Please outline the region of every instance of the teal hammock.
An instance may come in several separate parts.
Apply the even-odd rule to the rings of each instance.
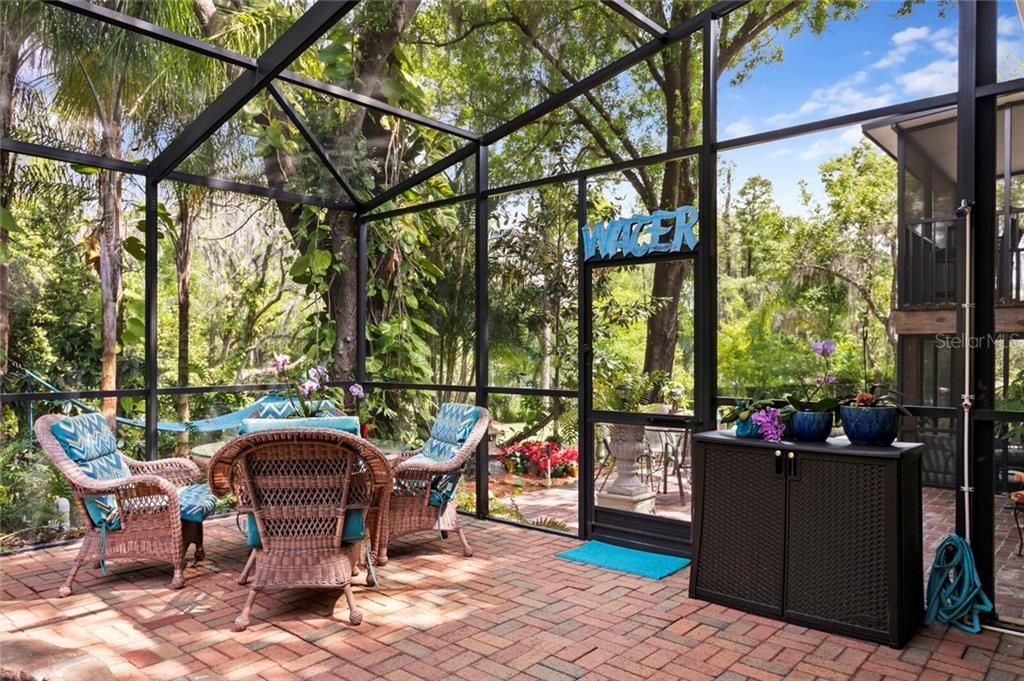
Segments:
[[[243,420],[247,418],[285,418],[295,413],[296,409],[292,398],[278,395],[268,395],[239,410],[211,418],[187,422],[158,422],[157,429],[161,431],[178,433],[189,432],[216,432],[240,428]],[[20,367],[25,376],[53,393],[60,393],[60,390],[30,370]],[[117,417],[117,422],[132,427],[145,428],[146,424],[144,419],[132,419],[124,417]],[[96,413],[96,409],[74,398],[60,400],[72,404],[85,411]],[[335,412],[335,404],[329,400],[324,400],[315,405],[317,411]],[[29,406],[30,412],[28,420],[32,421],[32,402]]]
[[[937,621],[948,624],[970,633],[977,633],[981,630],[980,613],[992,612],[993,604],[983,591],[970,546],[964,539],[952,533],[939,545],[930,571],[927,592],[928,604],[925,623],[931,624]]]

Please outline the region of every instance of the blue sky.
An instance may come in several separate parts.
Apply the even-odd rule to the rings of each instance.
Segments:
[[[955,5],[941,18],[934,2],[915,7],[910,17],[894,17],[898,2],[877,2],[850,21],[832,23],[820,37],[804,31],[794,37],[777,35],[774,42],[783,48],[783,62],[758,66],[741,86],[730,86],[731,73],[723,74],[719,90],[719,137],[727,139],[955,91],[957,86],[957,19]],[[862,138],[859,125],[720,154],[721,159],[735,162],[734,184],[737,188],[751,175],[763,175],[775,183],[776,199],[788,213],[805,214],[800,199],[799,180],[807,180],[813,193],[821,192],[816,179],[818,166],[832,156],[843,153]],[[1001,79],[1024,76],[1024,36],[1013,0],[1000,0],[998,9],[1000,37],[998,46]]]

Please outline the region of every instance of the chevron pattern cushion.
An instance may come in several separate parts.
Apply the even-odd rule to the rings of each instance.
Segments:
[[[359,435],[359,418],[351,416],[320,416],[307,418],[279,418],[243,419],[239,432],[243,434],[268,430],[318,428],[323,428],[342,431],[355,435]]]
[[[435,420],[431,430],[431,438],[462,446],[467,439],[479,416],[480,411],[478,407],[472,405],[455,403],[446,403],[441,405],[438,415]]]
[[[480,412],[479,408],[472,405],[453,403],[444,403],[441,407],[431,430],[431,436],[421,448],[419,453],[409,460],[421,457],[435,462],[448,460],[454,457],[458,451],[464,444],[479,417]]]
[[[216,499],[206,483],[188,485],[178,489],[180,517],[183,521],[202,522],[214,512],[216,505]]]
[[[279,399],[267,399],[260,402],[259,407],[254,416],[256,418],[284,419],[294,414],[297,410],[291,398],[283,397]],[[316,406],[318,415],[332,416],[338,413],[334,403],[330,400],[321,400]]]
[[[131,477],[131,472],[117,448],[116,440],[102,415],[93,413],[63,419],[51,425],[51,431],[63,448],[68,457],[89,477],[96,480],[112,480]],[[100,497],[85,499],[85,505],[91,521],[98,527],[105,527],[110,530],[120,528],[119,510],[114,495],[105,495]]]

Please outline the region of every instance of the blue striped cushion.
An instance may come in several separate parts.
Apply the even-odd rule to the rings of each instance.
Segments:
[[[96,412],[62,419],[51,426],[51,432],[63,448],[68,457],[91,479],[103,481],[131,477],[131,472],[117,448],[116,440],[102,415]],[[115,496],[110,494],[84,500],[89,517],[94,525],[112,530],[121,528],[120,518]]]

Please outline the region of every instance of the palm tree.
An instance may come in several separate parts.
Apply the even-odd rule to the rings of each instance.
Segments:
[[[152,152],[168,122],[186,120],[202,99],[202,88],[218,82],[217,73],[209,71],[212,61],[105,24],[48,7],[42,16],[38,32],[46,48],[44,60],[50,71],[54,87],[54,109],[67,119],[77,122],[90,132],[92,151],[102,156],[129,160],[138,152]],[[96,245],[93,263],[101,283],[101,390],[114,390],[117,386],[117,347],[122,284],[122,264],[123,174],[105,170],[96,173],[99,219],[89,239]],[[106,0],[100,4],[181,32],[195,34],[197,20],[192,0],[163,0],[154,3],[141,0]],[[112,422],[117,410],[116,397],[103,399],[102,413]]]

